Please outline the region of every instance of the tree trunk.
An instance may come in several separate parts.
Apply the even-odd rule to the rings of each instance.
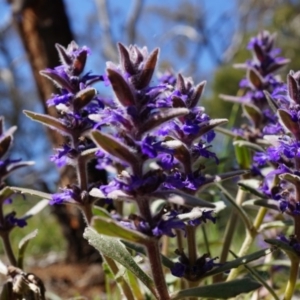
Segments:
[[[49,115],[56,116],[56,111],[54,107],[48,108],[45,101],[55,92],[55,88],[49,80],[39,74],[40,70],[48,68],[53,68],[60,64],[55,46],[56,43],[66,46],[74,39],[70,27],[63,0],[10,0],[12,8],[14,23],[17,29],[27,54],[28,58],[34,77],[40,98],[45,110]],[[100,254],[85,241],[82,236],[85,224],[79,210],[74,207],[68,206],[54,206],[53,211],[57,218],[62,228],[63,233],[68,245],[66,256],[68,262],[83,262],[100,261]],[[73,167],[67,167],[61,173],[60,186],[65,186],[75,181],[75,172]],[[54,130],[48,130],[48,133],[54,147],[57,147],[63,144],[64,138]]]

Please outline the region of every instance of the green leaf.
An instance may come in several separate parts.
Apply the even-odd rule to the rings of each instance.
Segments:
[[[107,210],[101,207],[97,206],[93,206],[92,210],[93,214],[93,216],[96,216],[106,218],[112,219],[112,217],[108,212]]]
[[[62,135],[66,135],[70,136],[72,134],[71,133],[70,129],[65,126],[59,119],[49,116],[50,115],[41,114],[25,110],[24,109],[24,114],[33,120],[43,124],[44,125],[51,128],[51,129],[55,129],[59,131]]]
[[[255,151],[264,152],[264,149],[260,146],[254,143],[248,142],[250,141],[241,140],[237,140],[233,142],[233,145],[236,146],[243,147],[247,147],[247,148]]]
[[[294,225],[292,220],[286,220],[282,221],[280,220],[276,220],[278,221],[273,221],[266,223],[262,224],[259,229],[259,231],[262,231],[267,229],[280,228],[286,228]]]
[[[145,235],[137,231],[134,231],[126,228],[122,226],[117,223],[112,219],[110,219],[103,217],[94,217],[92,220],[92,226],[99,234],[103,234],[109,236],[127,240],[131,242],[133,242],[141,244],[145,244],[148,240],[149,238]]]
[[[234,146],[235,151],[235,155],[239,166],[240,166],[241,169],[250,169],[251,165],[252,156],[250,151],[249,149],[245,147],[241,147],[236,145],[237,146]],[[236,140],[236,141],[240,140],[244,140],[242,138],[238,137]]]
[[[127,270],[126,271],[128,279],[128,284],[129,284],[134,295],[137,300],[144,300],[145,298],[141,290],[139,283],[137,279],[133,273]]]
[[[207,298],[211,298],[228,299],[232,297],[235,297],[243,293],[247,293],[257,289],[261,287],[261,284],[254,280],[250,278],[242,278],[244,279],[239,279],[223,283],[219,283],[205,286],[188,289],[179,291],[171,294],[171,300],[176,300],[185,298],[190,297]]]
[[[195,138],[198,138],[202,136],[211,130],[215,129],[216,127],[227,123],[229,121],[226,119],[212,119],[206,122],[201,123],[201,128],[199,129],[197,134]]]
[[[238,170],[236,171],[232,171],[220,174],[219,174],[215,176],[206,175],[204,184],[200,187],[199,191],[201,191],[205,189],[209,186],[216,183],[233,178],[243,175],[248,173],[250,171],[242,170]]]
[[[282,241],[278,239],[265,239],[265,242],[274,246],[281,249],[282,250],[292,259],[296,259],[300,260],[300,258],[296,252],[293,247]]]
[[[21,269],[23,269],[23,263],[26,249],[29,243],[29,241],[36,237],[38,231],[37,229],[27,235],[20,241],[18,246],[19,250],[18,255],[17,267]]]
[[[267,272],[259,272],[252,268],[246,264],[243,266],[250,272],[254,279],[255,279],[263,285],[269,292],[274,298],[274,299],[279,300],[279,299],[275,292],[270,286],[267,282],[266,280],[270,279]],[[237,258],[237,256],[231,251],[230,251],[232,255]]]
[[[49,205],[49,201],[50,200],[44,199],[40,201],[35,205],[28,211],[22,216],[22,219],[28,219],[37,214],[41,211],[46,207]]]
[[[108,257],[109,257],[122,265],[127,269],[133,273],[137,278],[143,282],[150,291],[155,295],[156,295],[155,287],[153,281],[136,263],[132,257],[121,242],[117,239],[100,235],[90,227],[86,227],[85,231],[83,236],[88,240],[89,244],[96,248],[99,252]]]
[[[252,200],[248,200],[242,203],[242,206],[256,206],[263,207],[277,211],[279,211],[278,202],[278,201],[271,199],[250,199]]]
[[[240,266],[248,263],[258,259],[271,253],[272,253],[272,249],[266,248],[245,256],[237,258],[231,261],[227,262],[216,268],[206,273],[205,274],[203,278],[212,276],[217,274],[226,272],[227,271],[232,269],[237,268]]]
[[[215,208],[215,204],[206,201],[199,198],[183,192],[178,190],[161,190],[163,191],[158,191],[154,192],[149,195],[151,198],[160,199],[164,199],[168,201],[169,202],[179,205],[187,206],[192,207],[198,206],[200,207]]]
[[[19,187],[9,187],[9,189],[13,190],[15,192],[20,192],[22,194],[26,194],[32,196],[36,196],[41,199],[45,199],[50,200],[52,199],[52,195],[47,193],[41,192],[36,190],[30,189]]]
[[[269,92],[265,90],[266,91],[263,91],[267,100],[268,103],[274,114],[276,114],[278,109],[278,105],[276,103],[273,99]]]
[[[279,177],[281,179],[289,182],[296,186],[299,186],[300,184],[300,177],[296,175],[288,173],[283,173],[285,174],[280,174]]]
[[[217,187],[221,190],[232,205],[236,210],[237,214],[240,216],[244,223],[248,231],[249,229],[249,232],[252,228],[252,223],[248,215],[244,209],[236,203],[235,199],[234,198],[221,184],[217,183],[216,182]]]
[[[259,191],[260,181],[259,181],[255,179],[249,179],[245,180],[242,180],[238,182],[238,184],[243,190],[247,191],[256,196],[263,199],[267,199],[267,196],[263,194],[263,193]]]
[[[136,153],[135,153],[129,148],[126,145],[107,134],[101,132],[97,130],[98,131],[93,131],[91,132],[91,136],[95,143],[100,147],[106,152],[109,154],[114,156],[128,163],[132,166],[136,165],[137,164],[137,160]]]
[[[216,127],[213,129],[217,132],[233,138],[237,138],[238,136],[238,135],[230,130],[220,127]]]
[[[121,240],[122,243],[128,248],[135,251],[140,254],[147,256],[147,254],[145,248],[142,246],[125,241]],[[166,267],[170,269],[174,266],[174,262],[162,254],[161,253],[161,258],[162,264]]]

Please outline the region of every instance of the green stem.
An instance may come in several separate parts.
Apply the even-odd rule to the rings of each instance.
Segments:
[[[210,252],[209,242],[208,240],[207,233],[205,227],[206,226],[201,226],[201,228],[203,235],[204,242],[206,250],[205,250],[208,255],[209,253],[209,257],[211,253]]]
[[[124,276],[120,276],[116,277],[118,275],[119,271],[119,269],[117,265],[114,260],[108,257],[103,255],[104,258],[109,268],[113,274],[116,279],[117,277],[116,281],[117,281],[125,296],[127,300],[135,300],[134,296],[130,287],[127,282],[126,280],[125,282]]]
[[[1,235],[1,236],[3,243],[5,252],[9,261],[12,266],[17,266],[17,261],[13,252],[9,237],[9,232],[3,232]]]
[[[299,262],[299,258],[294,258],[290,257],[291,263],[289,278],[286,288],[283,300],[291,300],[294,294],[296,283],[298,278]]]
[[[236,212],[240,217],[244,223],[247,229],[247,230],[251,230],[252,226],[253,227],[252,223],[244,209],[241,207],[241,203],[237,203],[233,196],[220,184],[219,183],[215,183],[216,186],[222,191],[229,201],[233,206],[236,210]],[[239,188],[238,195],[239,195],[239,192],[241,193],[246,193],[243,191]],[[236,196],[238,197],[236,198],[240,197],[241,196]],[[242,191],[240,192],[240,189]]]
[[[10,229],[3,228],[1,233],[0,236],[2,239],[3,244],[5,252],[9,261],[12,266],[17,266],[17,261],[13,252],[9,236]],[[1,202],[0,207],[0,226],[1,224],[4,228],[5,226],[5,221],[2,204]]]
[[[259,209],[258,213],[251,229],[247,231],[246,237],[237,256],[240,257],[246,255],[249,249],[257,235],[260,227],[267,212],[266,208],[263,207]],[[235,279],[238,275],[242,267],[241,265],[241,267],[234,269],[233,268],[228,276],[226,281],[229,281]]]

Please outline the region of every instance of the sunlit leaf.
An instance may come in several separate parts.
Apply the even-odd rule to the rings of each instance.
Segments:
[[[51,128],[51,129],[55,129],[59,131],[61,134],[66,135],[71,135],[71,133],[70,129],[65,126],[61,120],[48,115],[42,114],[37,113],[25,110],[24,109],[24,114],[33,120],[43,124],[44,125]]]
[[[127,269],[133,273],[137,278],[142,281],[155,296],[156,294],[155,287],[152,279],[140,268],[126,249],[124,245],[118,240],[114,238],[104,236],[99,234],[90,227],[86,227],[84,234],[84,238],[88,240],[89,244],[96,248],[99,252],[109,257],[122,265]]]
[[[92,226],[99,234],[103,234],[108,236],[115,237],[129,241],[141,244],[145,244],[148,240],[148,237],[140,232],[131,230],[122,226],[113,220],[108,218],[98,216],[93,218],[92,222]]]

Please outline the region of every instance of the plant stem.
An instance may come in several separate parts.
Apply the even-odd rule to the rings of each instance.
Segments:
[[[197,259],[197,254],[196,235],[196,227],[194,226],[186,225],[186,236],[188,247],[188,253],[189,263],[191,268],[193,267]],[[188,287],[191,288],[196,287],[198,286],[198,282],[192,281],[188,281]],[[189,300],[197,300],[197,297],[190,297]]]
[[[1,236],[3,243],[6,255],[9,260],[10,264],[13,266],[17,266],[17,261],[13,252],[10,241],[9,236],[9,232],[3,232],[1,235]]]
[[[165,276],[164,274],[160,256],[160,251],[158,242],[156,239],[152,239],[149,243],[146,244],[146,247],[149,260],[153,278],[157,291],[159,295],[159,300],[166,300],[170,299],[169,293],[167,287],[165,280]]]
[[[1,233],[0,236],[2,239],[3,244],[5,252],[9,261],[12,266],[17,266],[17,261],[13,252],[9,237],[9,233],[10,229],[6,229],[5,226],[5,220],[3,210],[2,203],[0,203],[0,224],[3,228]]]
[[[196,233],[195,228],[194,226],[186,225],[186,237],[188,245],[188,256],[191,268],[194,265],[197,259],[196,238]]]
[[[226,227],[223,241],[223,245],[221,253],[219,262],[221,263],[225,263],[227,259],[232,240],[236,229],[236,225],[238,220],[238,216],[237,212],[233,209],[231,213],[231,215]],[[236,197],[235,201],[238,206],[240,206],[243,202],[245,198],[246,194],[247,193],[243,190],[239,188]],[[220,282],[223,276],[222,274],[219,274],[214,277],[214,282]]]
[[[126,280],[125,282],[124,276],[118,276],[116,280],[119,285],[121,288],[127,300],[133,300],[135,299],[131,289],[127,282]],[[119,271],[119,269],[117,265],[114,260],[108,257],[103,255],[104,258],[111,271],[115,277],[116,277]]]
[[[240,257],[246,255],[249,249],[257,235],[258,234],[258,230],[263,221],[264,218],[267,212],[266,208],[263,207],[259,209],[259,210],[255,220],[253,224],[253,228],[252,229],[247,231],[246,236],[246,237],[237,256]],[[226,281],[229,281],[235,279],[238,275],[242,267],[238,267],[240,268],[232,269],[229,275],[228,276]]]
[[[296,258],[290,257],[291,262],[290,273],[289,279],[287,284],[283,300],[289,300],[293,297],[296,284],[298,278],[299,262],[299,258]]]
[[[167,287],[165,280],[165,276],[163,270],[158,240],[155,238],[153,238],[145,245],[147,250],[149,260],[153,278],[159,297],[158,300],[166,300],[170,299],[169,293]],[[138,198],[137,202],[140,212],[142,216],[148,223],[151,226],[153,222],[152,216],[150,208],[149,201],[147,198]]]

